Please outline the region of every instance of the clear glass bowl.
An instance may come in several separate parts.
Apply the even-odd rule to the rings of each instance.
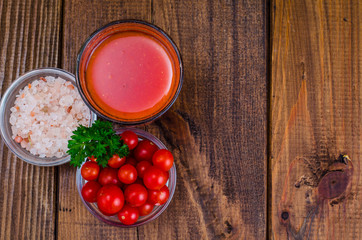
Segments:
[[[170,203],[174,194],[176,186],[176,179],[177,177],[175,163],[169,171],[169,179],[166,185],[168,186],[170,193],[169,197],[166,203],[160,206],[155,206],[153,210],[149,215],[145,216],[140,216],[138,220],[135,224],[131,225],[125,225],[120,222],[117,215],[111,216],[106,216],[101,213],[98,208],[96,203],[91,203],[84,200],[82,196],[81,191],[83,186],[87,181],[82,178],[81,173],[81,167],[77,169],[76,176],[76,182],[79,194],[86,208],[96,217],[100,220],[108,224],[120,227],[125,227],[125,228],[141,226],[152,221],[162,214],[166,209]],[[130,130],[136,133],[139,137],[139,139],[147,139],[151,141],[157,145],[161,149],[167,149],[163,143],[158,139],[154,136],[149,133],[137,128],[123,128],[115,130],[118,135],[127,130]]]
[[[168,110],[176,100],[182,87],[183,79],[183,69],[181,56],[177,47],[170,37],[161,29],[149,23],[136,20],[123,20],[112,22],[95,31],[85,42],[81,48],[77,58],[76,73],[76,79],[81,96],[87,105],[98,115],[108,120],[117,122],[123,125],[132,125],[143,124],[155,120]],[[135,117],[130,113],[123,116],[114,113],[106,109],[109,108],[98,104],[92,95],[93,93],[88,91],[86,75],[86,71],[89,60],[96,48],[106,39],[112,35],[125,32],[134,32],[139,33],[154,39],[162,45],[168,54],[172,63],[173,69],[173,77],[170,90],[171,94],[167,97],[167,101],[161,106],[152,109],[152,113],[148,113],[148,112],[141,116]]]
[[[42,166],[54,166],[58,165],[63,164],[70,161],[70,156],[66,155],[60,158],[53,157],[51,158],[41,158],[38,156],[32,154],[28,151],[20,146],[20,144],[15,142],[12,138],[12,133],[11,126],[9,121],[11,110],[10,112],[10,108],[13,107],[16,96],[19,92],[19,91],[30,83],[39,78],[49,76],[60,77],[68,81],[72,82],[76,87],[74,75],[61,69],[53,68],[42,68],[28,72],[16,79],[6,91],[1,100],[0,107],[0,131],[3,139],[5,143],[12,152],[19,158],[31,164]],[[90,111],[91,116],[89,126],[95,121],[97,117],[94,113]]]

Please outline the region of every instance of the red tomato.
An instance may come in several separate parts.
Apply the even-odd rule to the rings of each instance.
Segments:
[[[143,178],[144,185],[149,189],[154,190],[158,190],[160,189],[166,184],[167,180],[167,173],[156,167],[152,166],[150,166],[145,172]]]
[[[114,154],[108,161],[108,165],[113,168],[118,168],[125,164],[126,160],[126,157],[121,158],[116,154]]]
[[[127,157],[126,160],[126,164],[130,164],[135,167],[136,167],[137,163],[136,159],[135,159],[131,157]]]
[[[174,159],[173,155],[172,154],[169,150],[163,149],[161,149],[157,151],[153,154],[152,161],[153,165],[159,168],[164,171],[169,171],[173,165]]]
[[[99,174],[100,170],[100,168],[98,164],[94,162],[89,161],[84,163],[81,169],[81,174],[84,179],[89,181],[94,180],[96,180]]]
[[[93,155],[90,157],[88,157],[89,160],[93,162],[97,162],[97,157],[96,159]]]
[[[137,161],[152,161],[152,157],[154,153],[158,150],[158,147],[152,142],[148,140],[142,140],[144,141],[140,141],[137,146],[134,150],[133,154]]]
[[[167,202],[167,201],[169,197],[169,190],[167,186],[163,186],[160,190],[148,190],[148,198],[147,202],[154,205],[162,205]]]
[[[100,211],[105,215],[109,216],[114,215],[121,210],[124,204],[124,196],[122,190],[118,187],[114,185],[106,185],[101,188],[98,192],[97,197],[97,205]]]
[[[128,186],[124,192],[126,202],[130,204],[130,206],[134,207],[138,207],[146,203],[148,195],[146,188],[142,185],[140,184],[132,184]]]
[[[121,138],[124,142],[129,148],[129,150],[132,150],[137,146],[138,142],[138,137],[134,132],[130,131],[126,131],[121,134]]]
[[[148,167],[152,166],[152,164],[150,162],[146,161],[142,161],[138,163],[136,167],[138,175],[138,177],[143,178],[144,173]]]
[[[137,221],[139,217],[139,212],[138,208],[132,207],[126,204],[118,214],[118,217],[121,222],[122,223],[126,225],[131,225],[137,222]]]
[[[135,167],[129,164],[124,164],[118,171],[118,177],[121,182],[126,184],[130,184],[136,181],[137,177],[137,171]]]
[[[119,186],[117,187],[121,187],[122,183],[119,180],[117,174],[117,169],[111,168],[112,167],[107,167],[103,169],[102,170],[99,175],[98,181],[101,185],[105,186],[103,185],[113,184]]]
[[[88,202],[96,202],[97,200],[97,193],[102,186],[96,181],[88,181],[82,188],[81,193],[84,200]]]
[[[139,207],[138,208],[140,217],[141,216],[145,216],[151,213],[154,207],[154,205],[147,202],[146,203]]]

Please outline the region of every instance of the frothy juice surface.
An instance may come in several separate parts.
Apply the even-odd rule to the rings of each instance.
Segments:
[[[137,32],[126,32],[113,34],[98,45],[90,57],[86,70],[87,87],[95,102],[103,109],[111,112],[116,115],[127,117],[127,114],[131,114],[132,118],[140,117],[155,112],[167,102],[170,92],[173,75],[173,68],[171,60],[165,48],[157,40],[148,35]]]

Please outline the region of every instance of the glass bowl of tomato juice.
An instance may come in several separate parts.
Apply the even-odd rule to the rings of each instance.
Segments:
[[[135,20],[125,20],[110,23],[99,29],[89,37],[83,45],[77,58],[76,79],[82,98],[94,112],[106,119],[126,125],[135,125],[149,122],[159,117],[170,108],[175,101],[181,89],[183,80],[183,71],[180,53],[173,41],[163,30],[149,23]]]

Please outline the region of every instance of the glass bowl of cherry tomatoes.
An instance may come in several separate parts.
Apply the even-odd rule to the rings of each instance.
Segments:
[[[162,214],[170,203],[175,191],[176,183],[176,170],[172,154],[161,141],[149,133],[137,128],[122,128],[114,130],[129,147],[131,153],[126,157],[121,158],[116,155],[109,159],[107,166],[103,168],[96,163],[96,159],[92,156],[77,169],[76,178],[76,182],[79,194],[86,208],[96,217],[100,220],[108,224],[121,227],[137,227],[152,221]]]

